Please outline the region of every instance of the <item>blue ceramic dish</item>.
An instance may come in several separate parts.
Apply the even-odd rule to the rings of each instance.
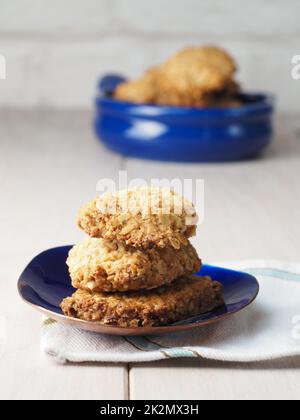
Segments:
[[[160,334],[178,331],[182,331],[204,326],[227,318],[240,311],[252,303],[258,295],[259,287],[257,280],[251,275],[226,269],[209,266],[204,266],[198,275],[207,275],[222,283],[224,287],[225,306],[215,311],[197,316],[179,323],[162,327],[124,328],[112,327],[72,318],[65,317],[60,308],[61,301],[67,296],[71,296],[74,292],[66,264],[67,255],[71,247],[67,246],[52,249],[44,252],[36,257],[27,267],[21,276],[18,283],[18,289],[21,296],[25,301],[40,311],[46,314],[48,317],[72,326],[90,331],[115,335],[139,335]]]
[[[96,100],[95,130],[98,137],[109,149],[122,155],[146,159],[168,161],[191,162],[220,162],[242,160],[257,157],[265,150],[272,140],[272,118],[274,110],[274,99],[271,95],[259,94],[243,94],[239,96],[245,105],[238,108],[208,109],[186,108],[150,105],[140,105],[118,101],[111,97],[112,93],[118,84],[124,80],[122,76],[111,75],[103,78],[99,85],[99,94]]]

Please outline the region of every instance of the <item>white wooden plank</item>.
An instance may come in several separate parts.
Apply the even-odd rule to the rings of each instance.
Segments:
[[[299,186],[300,140],[289,132],[280,121],[275,144],[264,159],[248,162],[218,165],[189,165],[150,163],[131,160],[127,163],[130,178],[146,173],[148,181],[151,177],[170,178],[204,178],[206,186],[205,203],[205,219],[194,242],[205,263],[220,260],[234,260],[260,258],[299,261],[300,233],[300,190]],[[273,362],[256,365],[234,365],[200,361],[179,361],[139,366],[133,365],[130,372],[130,391],[133,399],[147,398],[160,399],[169,398],[188,399],[252,399],[299,398],[300,380],[300,359],[290,359],[281,363]]]
[[[215,363],[203,360],[193,361],[180,360],[176,361],[161,362],[149,365],[136,366],[130,370],[131,396],[133,400],[145,399],[162,400],[188,400],[192,399],[199,400],[300,400],[300,358],[292,360],[247,365]]]
[[[73,364],[63,365],[57,364],[48,357],[42,354],[39,347],[40,325],[40,315],[17,300],[17,296],[11,293],[5,297],[8,302],[1,306],[1,314],[7,319],[7,341],[0,362],[1,375],[0,384],[0,399],[25,400],[29,399],[64,400],[69,399],[73,400],[82,399],[100,400],[105,399],[128,399],[128,389],[127,378],[128,374],[126,366],[122,365],[95,364],[91,365],[84,364],[80,365]],[[14,279],[9,276],[8,280],[14,285]]]
[[[6,323],[5,339],[0,354],[0,398],[19,399],[122,399],[128,397],[127,366],[93,365],[69,365],[65,366],[57,365],[47,357],[41,354],[39,347],[39,340],[41,321],[40,315],[22,302],[17,295],[16,288],[17,279],[24,267],[36,254],[45,249],[75,242],[82,237],[75,225],[76,215],[79,206],[96,194],[96,183],[100,177],[113,177],[120,166],[120,159],[105,151],[92,137],[90,118],[87,113],[82,114],[28,113],[1,111],[1,134],[0,173],[1,199],[1,209],[0,228],[2,244],[0,248],[0,284],[2,292],[0,296],[0,316],[2,321],[1,334]]]

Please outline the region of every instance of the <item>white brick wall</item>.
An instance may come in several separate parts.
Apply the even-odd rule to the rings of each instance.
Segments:
[[[254,36],[258,35],[291,34],[300,33],[299,20],[299,2],[292,0],[285,1],[279,0],[192,0],[154,0],[150,1],[140,0],[115,0],[116,5],[115,13],[119,21],[124,28],[151,34],[160,34],[180,36],[190,34],[207,37],[214,35],[219,36],[239,35]]]
[[[276,93],[280,98],[280,109],[290,112],[299,112],[300,82],[291,79],[291,57],[300,53],[300,0],[253,0],[249,2],[238,0],[139,0],[17,0],[0,0],[0,53],[7,58],[7,81],[0,80],[0,105],[27,107],[43,106],[75,108],[90,107],[95,91],[97,77],[109,71],[121,72],[130,76],[136,76],[145,68],[163,60],[174,51],[188,44],[216,43],[230,49],[240,63],[240,79],[247,89],[262,89]]]
[[[26,36],[46,36],[58,38],[58,37],[92,35],[99,34],[105,31],[111,31],[114,14],[111,6],[114,0],[13,0],[0,0],[0,33],[11,35]]]

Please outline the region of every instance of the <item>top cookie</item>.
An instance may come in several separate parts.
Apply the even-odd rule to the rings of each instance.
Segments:
[[[79,212],[78,223],[79,227],[92,237],[118,241],[130,246],[147,249],[154,247],[164,248],[170,246],[177,249],[188,243],[188,238],[194,236],[196,232],[197,218],[195,207],[180,195],[167,189],[151,188],[137,188],[132,190],[125,190],[114,194],[107,193],[84,206]]]
[[[218,91],[222,91],[227,85],[231,83],[233,77],[236,70],[236,65],[233,59],[221,48],[209,47],[193,47],[182,50],[167,61],[160,69],[160,75],[157,81],[161,94],[165,95],[170,92],[174,95],[193,97],[198,100],[202,98],[206,93]]]

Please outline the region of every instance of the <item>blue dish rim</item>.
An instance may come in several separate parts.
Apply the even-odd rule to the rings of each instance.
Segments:
[[[102,94],[95,98],[96,109],[113,109],[118,112],[126,113],[130,115],[149,116],[153,117],[158,116],[177,116],[201,118],[213,117],[236,118],[265,113],[269,113],[273,111],[276,103],[276,95],[265,92],[244,92],[238,96],[246,103],[241,106],[236,108],[205,108],[187,107],[165,106],[146,104],[138,104],[117,100],[111,97],[106,96]]]

